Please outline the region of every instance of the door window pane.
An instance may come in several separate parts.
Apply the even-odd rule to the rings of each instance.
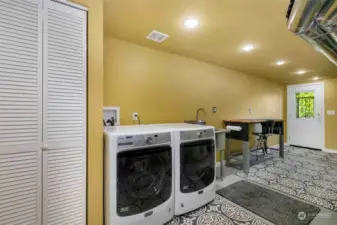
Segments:
[[[296,117],[299,118],[314,118],[315,116],[315,93],[313,92],[303,92],[299,93],[296,93]]]

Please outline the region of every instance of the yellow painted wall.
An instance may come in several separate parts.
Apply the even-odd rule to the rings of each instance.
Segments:
[[[337,115],[333,116],[331,116],[327,115],[327,110],[335,110],[337,113],[337,78],[333,78],[329,79],[323,80],[325,87],[325,100],[324,98],[325,104],[325,148],[335,150],[337,150]],[[284,107],[284,111],[285,119],[287,119],[287,100],[285,97]],[[287,91],[288,84],[285,87],[285,91]],[[301,83],[295,83],[298,84],[303,84]],[[305,82],[308,83],[312,83],[310,82]],[[288,85],[293,85],[294,84],[290,84]],[[285,137],[287,137],[286,134]]]
[[[102,118],[103,96],[103,17],[103,0],[73,0],[76,2],[89,8],[88,17],[88,153],[87,157],[88,163],[88,182],[87,186],[88,198],[88,211],[87,213],[88,219],[87,225],[103,225],[103,143]]]
[[[282,118],[282,108],[284,89],[283,85],[260,78],[184,57],[152,49],[121,40],[105,37],[104,46],[104,106],[121,106],[121,124],[132,124],[132,113],[138,111],[142,124],[157,123],[184,122],[184,120],[195,119],[197,108],[204,107],[207,112],[206,120],[208,124],[218,127],[222,127],[222,120],[233,118]],[[215,105],[219,110],[216,114],[212,114],[211,109]],[[248,108],[253,109],[250,115]]]
[[[330,116],[326,115],[325,118],[325,131],[326,141],[325,139],[326,148],[331,149],[337,150],[337,115],[333,116]],[[329,79],[324,81],[325,83],[325,109],[328,110],[333,110],[337,111],[337,78],[333,79]]]

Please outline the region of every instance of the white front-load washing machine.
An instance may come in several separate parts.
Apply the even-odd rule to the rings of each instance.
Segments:
[[[104,170],[105,183],[104,187],[105,225],[161,225],[167,222],[173,218],[174,208],[174,194],[173,189],[174,185],[173,166],[174,158],[171,134],[167,129],[149,126],[123,126],[106,128],[104,132],[105,141]]]
[[[215,165],[216,161],[215,136],[215,127],[209,126],[186,124],[158,124],[157,126],[171,129],[173,137],[175,153],[175,202],[175,215],[180,215],[194,210],[214,200],[216,189],[216,180]]]

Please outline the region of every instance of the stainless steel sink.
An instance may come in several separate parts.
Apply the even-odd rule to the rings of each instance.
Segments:
[[[206,121],[202,120],[186,120],[188,121],[184,121],[184,123],[192,124],[205,125],[206,125]]]

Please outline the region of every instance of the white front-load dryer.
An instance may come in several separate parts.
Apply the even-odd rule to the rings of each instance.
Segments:
[[[174,194],[173,189],[174,185],[173,166],[174,155],[170,132],[166,129],[147,126],[121,126],[104,129],[105,139],[105,166],[104,164],[105,190],[104,202],[105,208],[105,225],[162,225],[169,221],[173,218],[174,206]]]
[[[215,181],[216,181],[215,165],[216,161],[215,136],[215,132],[214,127],[209,126],[186,124],[160,124],[156,126],[170,128],[172,132],[175,149],[175,211],[175,215],[181,215],[199,208],[215,199],[216,187]]]

